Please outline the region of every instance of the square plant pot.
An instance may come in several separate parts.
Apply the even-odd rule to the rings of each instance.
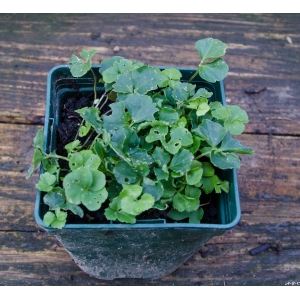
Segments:
[[[36,221],[43,229],[57,238],[75,262],[83,271],[92,276],[101,279],[111,280],[115,278],[133,278],[156,279],[166,276],[178,268],[204,244],[213,237],[222,234],[227,230],[235,226],[240,221],[240,205],[236,169],[220,170],[218,177],[229,182],[229,193],[217,194],[218,221],[214,224],[167,223],[165,219],[147,220],[141,220],[134,224],[111,223],[107,224],[68,224],[62,229],[54,229],[43,224],[43,217],[48,209],[43,200],[43,193],[38,190],[36,195],[35,216]],[[44,150],[48,153],[56,149],[56,129],[60,119],[60,107],[68,98],[78,92],[85,94],[93,92],[93,77],[87,74],[80,78],[72,78],[68,65],[61,65],[54,68],[49,72],[47,82],[47,96],[44,132]],[[226,106],[223,82],[209,83],[197,77],[191,83],[196,84],[197,88],[203,87],[214,93],[210,101],[219,101]],[[188,80],[197,69],[174,67],[180,70],[183,76],[182,80]],[[93,65],[93,71],[100,76],[98,70],[100,65]],[[104,87],[99,86],[98,92],[104,91]],[[73,89],[76,84],[77,92]],[[42,166],[39,174],[43,173]],[[164,69],[171,67],[158,67]]]

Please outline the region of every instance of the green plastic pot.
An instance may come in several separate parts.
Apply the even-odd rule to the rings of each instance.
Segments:
[[[180,266],[204,244],[214,236],[220,235],[237,224],[240,218],[240,205],[236,169],[222,171],[218,174],[221,179],[229,181],[230,189],[229,194],[223,193],[219,194],[217,201],[218,205],[218,224],[166,223],[164,219],[139,221],[135,224],[122,224],[118,223],[102,224],[67,224],[62,230],[44,226],[42,219],[49,207],[43,203],[43,193],[37,190],[35,210],[35,218],[38,225],[58,239],[78,266],[86,273],[96,278],[110,280],[117,278],[134,278],[155,279],[167,276]],[[81,78],[73,78],[70,73],[68,65],[61,65],[54,68],[49,72],[47,82],[47,96],[44,132],[45,151],[49,152],[55,149],[56,143],[55,129],[59,121],[59,108],[61,103],[76,92],[73,88],[75,83],[81,93],[89,93],[93,91],[93,77],[88,74]],[[219,101],[226,105],[223,82],[209,83],[197,77],[191,82],[199,87],[204,87],[213,93],[213,101]],[[196,70],[184,68],[177,68],[183,75],[183,80],[188,80]],[[99,65],[93,65],[94,73],[98,74]],[[40,174],[44,173],[41,166]],[[164,70],[169,67],[159,67]],[[100,86],[98,92],[104,89]]]

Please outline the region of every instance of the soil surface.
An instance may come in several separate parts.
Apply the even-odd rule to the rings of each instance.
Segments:
[[[59,155],[66,156],[67,152],[64,147],[66,145],[74,140],[77,134],[79,126],[82,120],[79,114],[75,112],[76,110],[86,106],[92,106],[94,100],[93,93],[85,95],[78,93],[73,97],[68,99],[63,103],[61,104],[60,111],[60,119],[56,131],[57,136],[56,153]],[[101,206],[100,210],[92,212],[87,210],[83,205],[79,206],[84,210],[84,217],[82,218],[70,212],[68,215],[67,224],[84,224],[88,223],[92,224],[109,223],[104,216],[104,211],[108,206],[108,200]],[[201,223],[211,223],[218,224],[216,201],[213,196],[211,197],[204,194],[201,197],[201,204],[209,203],[206,205],[202,206],[204,213]],[[167,215],[170,209],[164,211],[162,210],[153,209],[145,212],[135,218],[137,218],[137,220],[166,219],[167,223],[172,223],[176,222],[168,217]],[[68,169],[68,162],[63,160],[59,160],[60,167],[63,169]],[[86,138],[87,137],[77,137],[83,144]],[[103,113],[109,109],[108,104],[103,109]],[[177,223],[186,223],[187,219],[181,221],[177,221]],[[88,141],[87,145],[89,145]]]

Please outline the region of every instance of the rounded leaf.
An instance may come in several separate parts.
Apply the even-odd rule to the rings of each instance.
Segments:
[[[206,65],[201,65],[199,72],[200,77],[204,79],[209,82],[213,83],[217,81],[221,81],[222,80],[227,76],[229,68],[225,61],[221,58],[218,59],[211,62],[204,64]]]
[[[78,205],[82,202],[93,209],[98,205],[100,209],[101,204],[106,200],[107,194],[106,190],[102,191],[106,183],[106,179],[104,174],[97,170],[91,169],[86,167],[82,167],[70,173],[66,176],[63,182],[63,186],[66,192],[66,197],[68,202],[72,204]],[[89,202],[91,198],[92,203]]]
[[[226,49],[227,47],[224,43],[217,39],[210,38],[207,38],[199,40],[195,43],[195,47],[199,54],[202,61],[203,61],[209,58],[217,58],[224,55],[226,53]]]

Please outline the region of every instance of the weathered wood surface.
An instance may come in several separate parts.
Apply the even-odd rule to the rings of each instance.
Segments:
[[[299,70],[300,54],[299,14],[256,15],[252,14],[174,14],[147,15],[107,14],[74,15],[54,14],[2,14],[0,20],[0,253],[0,285],[283,285],[289,281],[300,282],[300,108],[299,104],[300,86],[300,74]],[[35,222],[33,213],[37,175],[26,181],[25,177],[32,155],[31,141],[38,129],[42,126],[45,107],[46,75],[53,66],[66,63],[72,53],[77,53],[84,48],[97,48],[99,52],[96,57],[97,62],[114,54],[113,47],[120,46],[118,55],[156,65],[172,65],[193,67],[197,65],[198,56],[193,46],[196,40],[208,36],[219,38],[228,45],[226,59],[230,67],[230,74],[225,80],[226,95],[231,104],[235,103],[247,110],[250,120],[245,134],[241,136],[242,142],[256,151],[255,156],[242,156],[242,168],[238,171],[242,214],[240,224],[220,237],[213,238],[183,265],[170,275],[159,280],[117,279],[110,282],[91,278],[79,269],[55,238],[43,232]],[[248,252],[261,243],[269,243],[274,247],[280,243],[283,250],[279,253],[274,249],[253,256]],[[287,39],[288,35],[292,40],[292,45]]]

